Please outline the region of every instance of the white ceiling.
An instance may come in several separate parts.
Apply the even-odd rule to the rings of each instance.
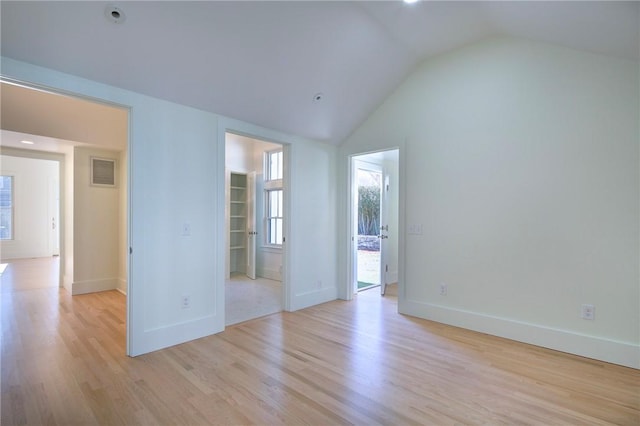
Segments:
[[[23,2],[1,1],[1,55],[290,133],[339,144],[368,116],[419,63],[433,55],[492,36],[511,35],[634,60],[639,58],[640,2],[481,2],[452,2],[424,1],[410,6],[398,1],[323,2],[217,1],[181,2],[108,2],[120,7],[127,16],[123,24],[112,24],[103,16],[107,2]],[[324,99],[316,104],[311,100],[316,92],[324,93]]]
[[[1,129],[0,132],[0,146],[20,149],[60,153],[65,153],[69,152],[69,148],[76,146],[84,146],[84,143],[49,137],[18,132]],[[33,144],[23,144],[23,140],[33,142]]]
[[[0,83],[0,114],[1,128],[12,132],[48,137],[31,146],[17,145],[18,147],[28,149],[51,150],[51,142],[55,140],[64,140],[93,145],[100,148],[120,151],[126,149],[128,138],[128,111],[125,109],[73,97],[50,93],[45,91],[28,89],[15,84]],[[0,145],[7,146],[14,142],[14,138],[3,133]],[[20,136],[34,141],[34,137]]]

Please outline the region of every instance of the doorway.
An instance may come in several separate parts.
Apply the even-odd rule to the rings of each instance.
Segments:
[[[283,264],[284,254],[284,200],[286,196],[285,173],[285,150],[283,145],[233,133],[228,131],[225,135],[225,167],[226,171],[225,188],[226,249],[225,300],[225,325],[231,325],[282,311],[284,296]]]
[[[46,240],[52,254],[59,255],[59,285],[74,295],[109,290],[119,290],[126,296],[130,287],[128,256],[129,206],[128,156],[129,148],[129,108],[69,93],[60,92],[36,85],[2,77],[0,81],[2,88],[2,152],[8,155],[30,158],[59,158],[60,172],[48,181],[49,201],[41,210],[48,214],[46,226],[49,231]],[[113,165],[108,171],[103,166],[99,174],[95,173],[99,165],[106,162]],[[129,321],[127,321],[127,336],[129,336]]]
[[[0,226],[0,251],[3,259],[15,259],[45,258],[59,255],[59,182],[60,173],[63,166],[63,157],[50,154],[31,153],[28,157],[26,152],[3,148],[0,152],[0,193],[1,197]],[[7,136],[3,130],[2,137]]]
[[[351,280],[353,294],[378,288],[382,296],[386,293],[388,286],[398,284],[399,214],[399,149],[383,151],[351,156],[350,198],[351,212],[350,226],[351,232]]]
[[[385,232],[387,217],[382,214],[382,201],[383,189],[382,185],[383,173],[381,165],[360,160],[356,160],[356,174],[357,196],[355,209],[357,216],[357,291],[367,290],[381,285],[383,280],[382,267],[383,261],[382,256],[383,240],[388,238]]]

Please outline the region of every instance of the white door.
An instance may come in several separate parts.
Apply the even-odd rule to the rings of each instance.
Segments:
[[[59,256],[60,252],[59,214],[59,184],[58,179],[53,178],[49,178],[48,187],[48,217],[49,225],[48,223],[49,237],[49,254],[53,256]]]
[[[384,295],[388,281],[388,263],[387,259],[389,251],[388,249],[389,243],[389,234],[390,230],[389,225],[389,189],[390,191],[389,177],[383,169],[382,178],[381,197],[380,220],[380,231],[379,235],[380,241],[380,272],[381,294]]]
[[[247,175],[247,251],[246,256],[247,262],[246,273],[249,278],[256,279],[256,241],[257,237],[256,224],[256,172],[252,172]]]

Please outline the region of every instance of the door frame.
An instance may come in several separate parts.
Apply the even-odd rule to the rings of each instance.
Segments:
[[[256,126],[245,124],[231,119],[227,121],[223,119],[218,122],[218,169],[222,174],[218,176],[218,184],[217,188],[218,200],[226,200],[226,134],[229,133],[282,146],[284,171],[283,176],[283,189],[284,205],[283,230],[285,240],[282,247],[282,272],[281,277],[282,289],[281,300],[284,311],[291,311],[292,290],[290,284],[290,266],[288,245],[286,241],[290,234],[291,200],[291,166],[290,162],[291,154],[291,144],[273,138],[266,135],[267,132]],[[218,246],[217,252],[219,253],[216,260],[217,268],[217,281],[222,285],[216,285],[216,297],[219,302],[218,309],[225,319],[225,291],[227,252],[226,247],[226,238],[219,238],[217,242]],[[226,230],[226,204],[224,201],[219,207],[217,217],[216,229],[225,236]]]
[[[126,234],[128,252],[126,256],[127,261],[126,270],[127,282],[126,305],[126,355],[131,356],[131,350],[133,346],[134,316],[132,299],[134,291],[132,267],[132,231],[133,215],[132,202],[133,148],[133,143],[131,123],[132,107],[103,99],[27,81],[5,76],[0,74],[0,82],[18,86],[28,89],[82,100],[125,110],[127,114],[127,144],[126,148],[127,158],[127,173],[126,198],[127,202],[126,223],[127,230]],[[59,170],[60,202],[59,219],[58,223],[60,239],[59,251],[60,273],[60,287],[63,283],[67,255],[65,241],[65,232],[68,225],[65,220],[65,193],[68,189],[65,185],[65,167],[74,167],[65,163],[66,155],[42,151],[15,149],[19,151],[35,152],[46,155],[50,155],[50,158],[59,158],[60,166]]]
[[[354,170],[354,161],[356,157],[396,150],[398,151],[398,264],[398,307],[406,300],[405,287],[405,260],[406,244],[405,205],[406,183],[405,173],[406,155],[406,142],[403,138],[398,145],[365,151],[354,152],[346,155],[347,164],[346,171],[346,211],[347,223],[343,225],[347,235],[346,269],[344,279],[343,295],[345,300],[352,300],[355,295],[353,285],[354,279],[357,279],[356,270],[357,254],[353,248],[358,246],[354,242],[357,232],[354,228],[354,223],[352,219],[357,212],[353,212],[354,202],[354,197],[357,193],[357,189],[354,190],[355,181]]]

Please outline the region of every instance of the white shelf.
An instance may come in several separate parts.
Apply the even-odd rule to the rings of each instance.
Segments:
[[[246,239],[245,235],[247,231],[246,229],[247,187],[247,175],[238,173],[231,173],[229,183],[229,215],[230,221],[229,226],[232,228],[228,230],[229,234],[229,273],[246,273]]]

